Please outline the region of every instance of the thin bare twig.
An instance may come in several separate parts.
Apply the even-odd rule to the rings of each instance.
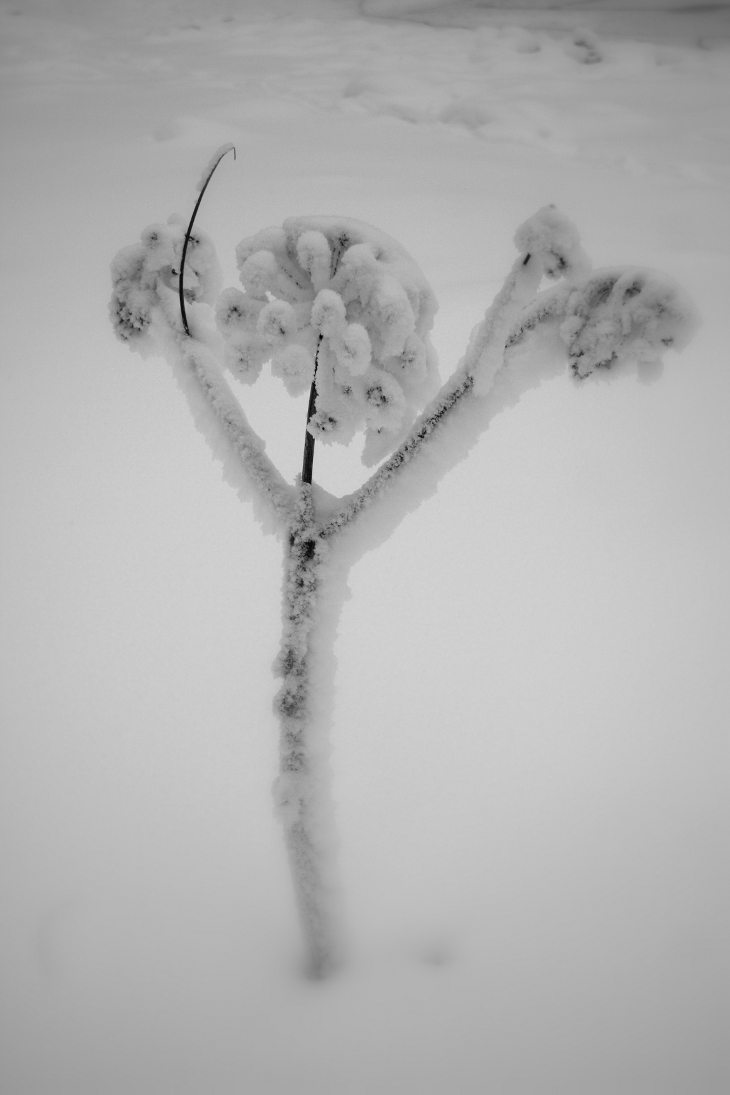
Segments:
[[[316,379],[319,351],[323,337],[320,333],[315,360],[315,368],[310,391],[307,416],[307,427],[305,434],[302,473],[301,479],[303,483],[312,484],[313,462],[315,439],[313,434],[309,431],[308,427],[315,410],[317,392],[316,385]]]
[[[186,231],[180,265],[178,290],[181,314],[184,329],[187,336],[191,334],[188,325],[185,306],[183,286],[185,263],[187,250],[194,222],[206,189],[218,165],[227,152],[232,150],[236,160],[236,148],[231,145],[225,149],[211,167],[201,189]]]

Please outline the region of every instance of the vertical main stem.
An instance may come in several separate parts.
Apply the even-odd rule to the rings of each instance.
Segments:
[[[276,669],[284,680],[274,703],[280,719],[280,772],[275,789],[277,810],[282,821],[296,899],[307,948],[310,973],[316,977],[323,977],[337,965],[340,947],[337,907],[338,891],[334,865],[334,827],[329,768],[328,713],[329,670],[326,653],[318,658],[312,642],[321,620],[320,594],[322,561],[328,549],[315,526],[310,484],[301,484],[298,512],[289,529],[283,596],[283,638]],[[323,648],[331,644],[326,624],[318,638]]]

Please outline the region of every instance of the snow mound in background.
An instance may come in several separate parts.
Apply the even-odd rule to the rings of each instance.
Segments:
[[[636,0],[632,3],[628,0],[530,0],[526,3],[507,0],[360,0],[360,9],[363,14],[382,17],[395,17],[437,11],[487,9],[495,9],[502,11],[525,9],[529,10],[604,11],[670,11],[686,12],[694,10],[704,12],[712,8],[724,8],[726,4],[708,4],[702,0]]]

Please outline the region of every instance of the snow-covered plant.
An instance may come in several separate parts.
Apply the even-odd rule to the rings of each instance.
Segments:
[[[274,799],[283,825],[311,973],[321,977],[339,961],[342,949],[329,762],[329,729],[333,668],[332,646],[348,567],[368,543],[367,514],[379,512],[386,533],[465,455],[496,412],[553,371],[557,345],[576,382],[628,371],[655,372],[667,347],[683,348],[697,324],[694,309],[682,290],[664,275],[638,267],[592,271],[573,224],[549,204],[524,223],[515,234],[517,257],[500,291],[473,332],[462,360],[440,389],[429,334],[437,304],[415,261],[392,239],[369,225],[344,217],[297,217],[245,239],[236,249],[242,289],[221,289],[220,269],[210,239],[192,227],[201,198],[219,161],[233,146],[219,148],[201,179],[199,197],[187,230],[178,216],[144,230],[140,242],[121,250],[113,261],[111,315],[116,334],[134,350],[166,356],[215,452],[234,452],[259,512],[280,535],[285,553],[282,644],[274,667],[282,682],[275,703],[280,722],[280,758]],[[292,395],[309,391],[302,474],[289,485],[269,459],[226,380],[225,371],[253,384],[266,362]],[[364,463],[382,462],[359,490],[336,499],[312,483],[314,442],[347,444],[358,432],[365,434]]]

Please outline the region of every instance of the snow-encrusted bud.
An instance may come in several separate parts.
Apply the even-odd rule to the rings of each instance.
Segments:
[[[297,333],[297,320],[293,308],[287,302],[280,300],[274,300],[264,306],[259,315],[257,325],[257,331],[267,344],[273,347],[281,345],[287,338]]]
[[[221,291],[223,280],[220,265],[212,241],[197,229],[194,234],[190,236],[185,266],[184,281],[185,289],[190,291],[193,300],[210,304],[214,302]]]
[[[402,353],[395,358],[398,368],[408,380],[420,380],[425,377],[427,369],[427,359],[426,350],[423,341],[413,332],[406,339]]]
[[[520,252],[528,252],[541,267],[544,274],[551,278],[565,277],[574,278],[586,276],[590,269],[590,262],[581,246],[578,232],[573,223],[551,204],[541,209],[518,228],[514,238],[515,245]]]
[[[150,294],[137,288],[133,287],[123,294],[116,292],[110,305],[110,313],[116,334],[123,341],[130,342],[142,340],[150,327],[151,319],[151,307]]]
[[[287,238],[284,230],[280,227],[270,227],[260,231],[253,236],[240,241],[235,250],[237,266],[240,270],[248,258],[261,251],[268,251],[276,257],[286,254]]]
[[[263,301],[243,293],[235,288],[228,288],[221,293],[216,304],[215,315],[218,329],[225,336],[236,330],[254,331],[260,314],[265,305]]]
[[[391,431],[396,430],[401,424],[406,407],[404,393],[397,381],[389,374],[383,370],[372,368],[366,379],[365,390],[365,418],[370,427]]]
[[[240,333],[236,332],[224,348],[224,363],[244,384],[253,384],[259,376],[263,364],[269,356],[271,350],[257,334]]]
[[[297,242],[297,256],[302,269],[308,273],[312,281],[312,285],[317,292],[325,286],[330,279],[331,253],[327,239],[321,232],[314,230],[303,232]]]
[[[394,356],[402,353],[408,336],[415,331],[415,317],[406,293],[396,279],[386,275],[381,278],[373,295],[371,305],[377,319],[378,333],[380,337],[380,354],[384,357]]]
[[[347,444],[351,441],[356,429],[356,424],[343,408],[324,407],[317,410],[308,423],[307,429],[315,438],[326,444],[336,443]]]
[[[342,257],[338,271],[333,283],[346,303],[357,300],[364,306],[368,303],[379,277],[379,269],[377,260],[369,244],[362,243],[350,246]]]
[[[334,346],[334,350],[338,363],[354,376],[359,376],[365,373],[370,364],[372,355],[370,339],[366,329],[361,324],[353,323],[346,327],[341,339],[337,340]]]
[[[252,296],[265,301],[268,293],[275,286],[279,270],[277,262],[271,251],[261,250],[253,254],[244,261],[240,269],[240,279],[245,288]]]
[[[172,267],[180,260],[183,238],[183,234],[180,228],[161,224],[155,224],[147,227],[141,235],[141,240],[145,250],[145,265],[147,270],[152,271],[160,270],[167,266]]]
[[[151,311],[156,299],[154,290],[150,287],[143,285],[146,251],[145,245],[139,243],[124,248],[116,255],[111,265],[113,292],[110,304],[110,313],[116,336],[125,342],[133,342],[140,346],[144,342],[151,323]]]
[[[147,254],[147,249],[142,243],[136,243],[121,249],[114,258],[111,264],[112,281],[116,284],[124,283],[128,284],[140,283],[145,265]]]
[[[315,362],[313,357],[306,348],[296,343],[292,343],[275,354],[271,361],[271,370],[273,375],[281,379],[290,395],[297,396],[306,391],[310,386],[314,376]]]
[[[607,369],[622,362],[654,363],[659,361],[664,350],[670,347],[681,349],[691,338],[698,324],[697,314],[693,304],[682,290],[666,276],[649,269],[598,270],[579,288],[570,295],[566,309],[566,317],[560,327],[560,335],[567,345],[573,371],[576,377],[583,379],[597,369]]]
[[[346,324],[345,306],[339,294],[330,289],[324,289],[317,294],[312,307],[311,324],[325,336],[331,338],[340,334]]]

